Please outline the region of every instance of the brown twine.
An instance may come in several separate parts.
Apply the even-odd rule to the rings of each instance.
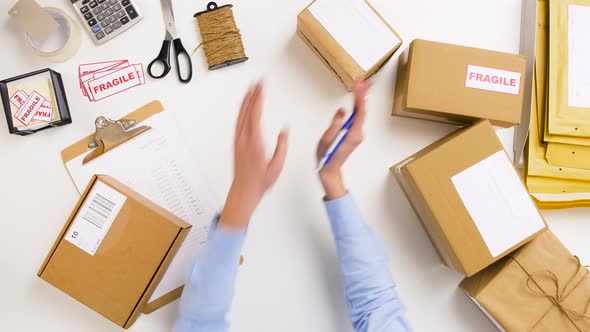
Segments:
[[[580,320],[586,320],[590,321],[590,318],[587,314],[590,303],[590,296],[588,299],[582,313],[566,307],[562,304],[566,299],[589,275],[588,266],[583,266],[577,256],[573,256],[578,264],[576,270],[560,291],[560,279],[551,271],[547,269],[543,271],[531,274],[523,266],[514,256],[509,257],[516,262],[525,273],[527,275],[526,286],[533,294],[547,298],[551,302],[553,306],[546,311],[535,324],[531,327],[530,331],[533,331],[548,314],[553,307],[557,307],[560,312],[563,313],[576,329],[580,332],[586,332],[576,322]],[[555,293],[552,295],[545,291],[539,284],[535,277],[548,276],[555,288]],[[578,274],[583,269],[584,271],[583,276],[568,290]]]
[[[232,60],[246,57],[242,41],[240,30],[237,28],[231,7],[227,7],[220,7],[217,9],[199,14],[196,18],[202,37],[202,42],[195,49],[193,53],[203,46],[209,67],[220,65]]]

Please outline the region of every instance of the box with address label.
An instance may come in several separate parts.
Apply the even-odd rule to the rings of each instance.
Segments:
[[[190,225],[109,176],[98,175],[93,177],[71,214],[38,272],[39,277],[118,325],[125,328],[131,326],[140,314],[183,241],[191,229]]]
[[[358,77],[367,78],[374,74],[387,62],[402,43],[401,38],[375,9],[365,0],[315,0],[298,15],[297,22],[297,33],[303,40],[319,57],[349,91],[351,91],[354,79]]]
[[[0,81],[0,94],[4,111],[6,116],[8,128],[10,133],[22,136],[32,134],[40,130],[63,125],[71,123],[72,121],[61,74],[50,69],[44,69],[19,76]]]
[[[529,241],[548,227],[528,193],[489,121],[484,120],[466,129],[462,129],[422,150],[391,168],[427,233],[445,264],[463,274],[471,276],[495,262]]]
[[[493,125],[508,127],[519,124],[523,106],[523,94],[525,75],[526,59],[519,55],[417,39],[400,55],[393,108],[393,115],[457,124],[472,124],[481,119],[488,119]]]

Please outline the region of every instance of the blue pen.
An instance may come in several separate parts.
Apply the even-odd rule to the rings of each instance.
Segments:
[[[354,120],[357,110],[356,105],[351,115],[343,125],[335,138],[331,143],[327,150],[323,154],[321,159],[318,164],[317,171],[320,171],[323,167],[327,165],[337,151],[340,146],[345,140]]]

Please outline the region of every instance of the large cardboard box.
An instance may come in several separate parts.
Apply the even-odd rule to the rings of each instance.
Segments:
[[[590,280],[588,270],[582,265],[577,257],[573,256],[552,232],[548,230],[518,250],[472,277],[464,279],[460,286],[478,306],[496,325],[501,331],[527,332],[532,331],[546,332],[561,331],[590,331],[590,323],[587,310],[590,293]]]
[[[393,115],[417,118],[441,122],[460,124],[473,124],[479,119],[488,119],[494,125],[509,127],[520,123],[522,111],[526,64],[526,59],[518,55],[417,39],[413,41],[408,49],[400,56],[393,108]]]
[[[378,71],[390,58],[402,43],[401,38],[366,0],[315,0],[298,15],[297,22],[297,33],[303,40],[322,60],[347,89],[351,92],[354,79],[358,77],[368,78]]]
[[[489,121],[481,121],[471,127],[461,130],[435,143],[391,168],[395,175],[442,259],[448,266],[468,276],[473,275],[529,241],[547,227],[518,174],[506,154]]]
[[[109,176],[94,176],[71,214],[38,272],[38,276],[120,326],[126,328],[130,327],[138,317],[192,226],[147,199]]]

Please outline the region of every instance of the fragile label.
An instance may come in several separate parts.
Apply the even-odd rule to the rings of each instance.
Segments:
[[[468,65],[467,68],[466,81],[465,85],[467,88],[471,88],[484,90],[515,95],[520,95],[521,73],[499,69],[472,65]]]
[[[40,95],[34,91],[25,102],[18,112],[14,117],[23,123],[23,124],[28,125],[31,121],[36,113],[41,107],[45,99]]]
[[[49,101],[45,100],[41,105],[41,107],[36,112],[33,117],[32,121],[44,121],[48,122],[52,120],[53,110]],[[29,97],[23,90],[19,90],[14,93],[10,100],[19,110],[24,106],[25,102]]]
[[[48,122],[52,120],[53,113],[51,108],[48,108],[42,107],[35,113],[34,118],[34,120],[39,121],[43,121]]]
[[[129,66],[129,67],[122,69],[111,74],[89,82],[88,86],[92,95],[93,95],[95,101],[108,97],[128,89],[141,84],[141,82],[137,74],[134,66]]]
[[[119,213],[127,198],[127,197],[102,182],[97,181],[78,212],[67,233],[65,239],[86,252],[91,255],[95,254],[116,217]]]

